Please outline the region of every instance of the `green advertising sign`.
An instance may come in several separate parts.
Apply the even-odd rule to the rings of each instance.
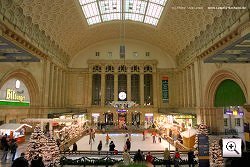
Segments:
[[[168,90],[168,80],[162,80],[162,97],[163,103],[167,103],[169,99]]]

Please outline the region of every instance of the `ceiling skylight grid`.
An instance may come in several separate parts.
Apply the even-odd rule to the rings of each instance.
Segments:
[[[162,13],[167,0],[79,0],[79,2],[82,8],[84,14],[89,25],[115,20],[129,20],[141,22],[155,26],[157,26],[157,25]]]

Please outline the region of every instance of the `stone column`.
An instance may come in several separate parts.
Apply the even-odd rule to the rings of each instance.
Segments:
[[[187,67],[186,72],[186,95],[187,103],[186,107],[190,107],[190,99],[191,93],[190,92],[191,90],[190,87],[191,89],[190,84],[190,79],[189,72],[190,74],[190,69],[191,68]]]
[[[195,86],[195,77],[194,73],[195,75],[194,70],[194,64],[192,64],[191,69],[191,80],[192,94],[192,106],[195,107],[196,103],[196,92],[195,89],[196,91]]]
[[[68,79],[69,77],[67,72],[65,72],[65,76],[64,83],[65,87],[64,94],[65,92],[64,96],[65,94],[63,101],[64,99],[64,106],[68,104],[68,100],[69,88],[69,84]]]
[[[53,89],[54,85],[52,84],[54,84],[53,79],[54,81],[54,67],[53,63],[50,63],[50,72],[49,87],[49,96],[48,101],[49,107],[52,107],[53,103],[52,104],[53,98]]]
[[[61,80],[62,86],[61,94],[62,98],[61,96],[61,102],[60,102],[62,107],[66,106],[65,105],[64,101],[65,93],[65,88],[66,90],[65,85],[65,71],[62,71],[62,82]]]
[[[156,72],[154,72],[152,73],[153,85],[153,98],[152,96],[153,100],[153,105],[156,109],[157,105],[158,96],[159,92],[158,94],[159,91],[157,83],[157,77]]]
[[[57,106],[60,107],[61,107],[61,102],[62,92],[61,94],[62,88],[62,70],[60,69],[58,69],[58,86],[57,93],[58,91],[57,96]]]
[[[57,97],[58,89],[57,91],[58,85],[58,67],[56,66],[54,66],[54,76],[53,83],[54,81],[53,86],[53,97],[52,95],[53,100],[52,98],[53,107],[56,107],[57,105],[56,101]]]

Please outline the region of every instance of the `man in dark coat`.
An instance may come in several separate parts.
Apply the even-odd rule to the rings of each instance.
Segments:
[[[15,159],[13,162],[13,163],[11,167],[29,167],[29,163],[28,162],[25,158],[24,156],[26,155],[23,153],[22,152],[20,157]]]

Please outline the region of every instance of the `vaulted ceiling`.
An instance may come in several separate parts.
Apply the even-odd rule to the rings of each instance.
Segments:
[[[37,24],[41,30],[59,45],[68,55],[73,56],[83,49],[100,41],[112,39],[119,39],[121,31],[121,22],[115,21],[89,26],[83,14],[78,0],[20,0],[16,3],[23,9],[24,16],[30,16],[33,24]],[[196,38],[195,37],[200,35],[200,32],[205,30],[207,25],[213,24],[215,17],[220,17],[222,14],[222,10],[214,10],[208,9],[208,7],[215,6],[231,6],[234,0],[168,0],[159,23],[157,27],[131,21],[125,21],[125,39],[131,39],[140,40],[157,46],[174,58],[179,53],[192,41]]]

